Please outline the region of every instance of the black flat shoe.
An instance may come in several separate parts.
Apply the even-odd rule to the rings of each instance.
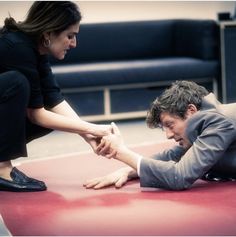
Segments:
[[[18,170],[18,172],[13,168],[10,174],[12,181],[8,180],[5,179],[0,177],[0,191],[4,191],[21,192],[26,192],[45,191],[47,188],[43,181],[37,181],[36,179],[30,178]],[[28,179],[25,178],[27,177]]]
[[[28,183],[28,182],[37,183],[41,185],[46,187],[45,183],[42,181],[35,179],[31,177],[29,177],[23,173],[23,172],[19,170],[15,167],[14,166],[11,172],[11,178],[12,176],[14,180],[20,180],[20,181]]]

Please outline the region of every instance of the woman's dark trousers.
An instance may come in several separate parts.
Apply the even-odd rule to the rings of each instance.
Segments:
[[[26,114],[30,93],[30,87],[27,79],[24,75],[19,72],[15,71],[11,71],[0,74],[0,162],[11,160],[19,157],[23,157],[27,156],[26,144],[31,141],[47,134],[52,131],[49,129],[43,128],[33,124],[28,120]]]

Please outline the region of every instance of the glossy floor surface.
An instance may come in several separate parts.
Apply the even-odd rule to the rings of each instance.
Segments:
[[[124,165],[114,160],[108,160],[97,156],[89,152],[81,153],[61,156],[56,159],[37,159],[32,162],[22,163],[18,168],[36,178],[44,180],[47,184],[48,191],[36,193],[18,193],[0,192],[0,212],[5,223],[12,235],[17,236],[21,235],[26,236],[53,236],[57,235],[64,236],[74,235],[105,236],[130,235],[134,236],[145,235],[202,235],[206,236],[227,235],[236,235],[236,182],[220,183],[211,183],[198,180],[190,190],[177,192],[157,189],[153,190],[144,190],[140,189],[138,180],[129,183],[121,189],[111,187],[97,191],[85,189],[83,185],[85,180],[104,175]],[[132,148],[145,156],[164,149],[173,143],[162,143],[141,145]]]

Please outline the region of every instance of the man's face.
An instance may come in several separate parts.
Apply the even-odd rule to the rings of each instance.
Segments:
[[[163,112],[160,117],[162,126],[165,132],[168,139],[173,139],[177,142],[180,143],[178,144],[186,149],[188,149],[191,145],[191,144],[187,138],[186,135],[187,122],[190,117],[197,111],[194,110],[193,112],[190,108],[190,111],[188,110],[184,119],[176,115],[173,115],[167,112]]]

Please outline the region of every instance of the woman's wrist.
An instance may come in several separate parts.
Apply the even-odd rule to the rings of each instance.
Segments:
[[[80,126],[81,128],[79,132],[77,133],[80,135],[85,138],[86,137],[90,134],[93,134],[96,130],[96,125],[82,120],[80,118],[79,120]]]

